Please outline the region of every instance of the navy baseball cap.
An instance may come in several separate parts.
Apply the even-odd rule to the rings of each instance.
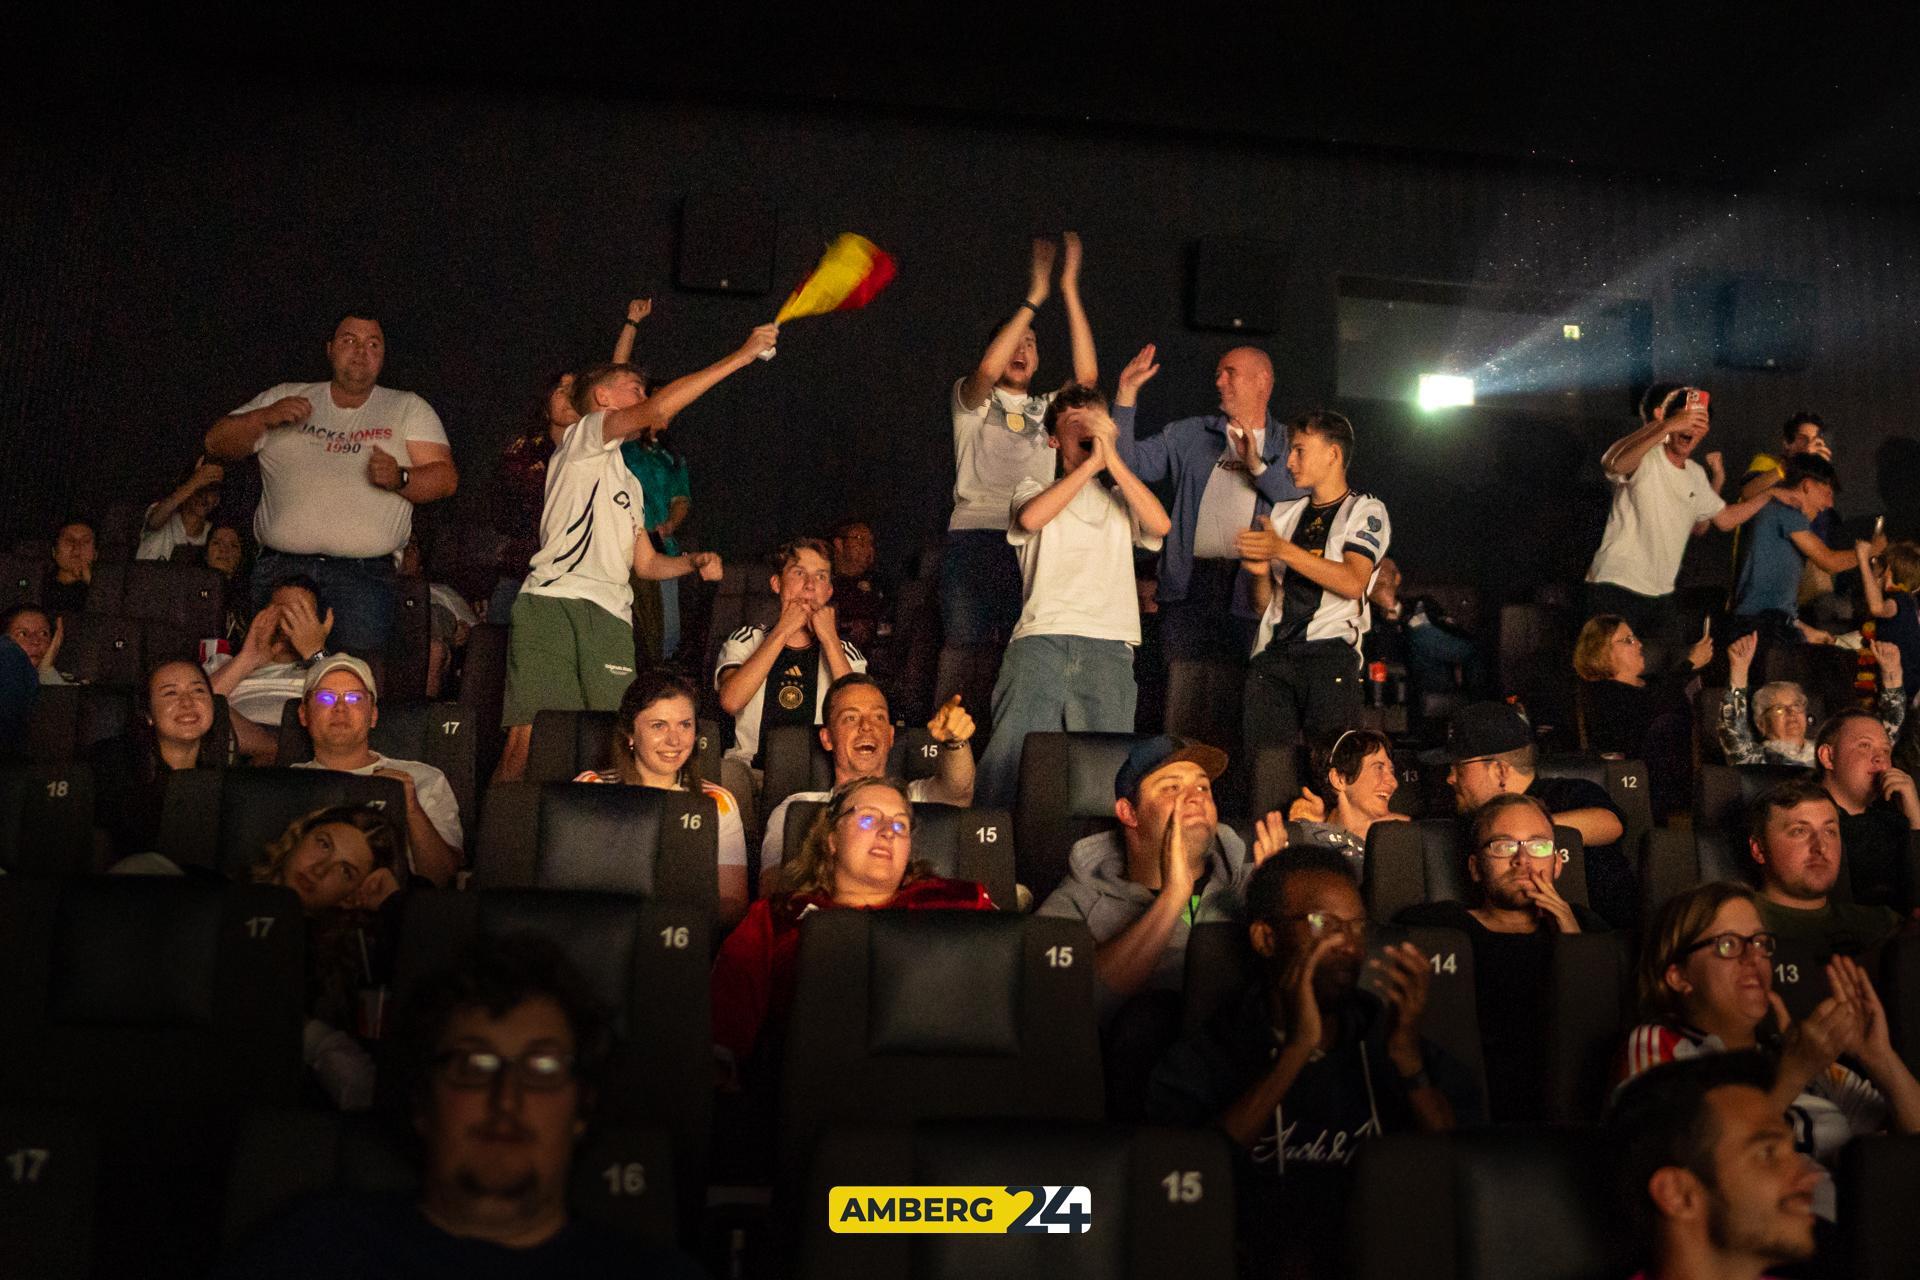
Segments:
[[[1139,786],[1151,774],[1164,766],[1179,762],[1190,762],[1199,765],[1210,779],[1217,779],[1227,769],[1228,759],[1226,752],[1209,745],[1170,735],[1159,735],[1139,742],[1130,751],[1115,777],[1114,788],[1116,799],[1137,800]]]
[[[1455,763],[1502,754],[1535,744],[1534,731],[1524,715],[1517,707],[1505,702],[1486,701],[1463,706],[1448,719],[1445,746],[1422,754],[1425,763]]]

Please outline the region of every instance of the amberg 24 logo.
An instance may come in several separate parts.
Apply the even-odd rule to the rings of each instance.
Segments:
[[[830,1230],[843,1234],[1067,1234],[1090,1232],[1092,1224],[1091,1190],[1083,1186],[1014,1186],[842,1186],[831,1189],[828,1207]]]

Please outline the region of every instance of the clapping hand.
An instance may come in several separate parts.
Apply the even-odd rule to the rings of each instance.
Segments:
[[[1036,237],[1032,240],[1030,262],[1030,285],[1026,300],[1037,307],[1050,295],[1052,273],[1057,253],[1057,247],[1051,239]]]
[[[627,307],[626,316],[627,320],[636,325],[650,314],[653,305],[650,298],[638,298],[630,301]]]
[[[1690,666],[1695,670],[1703,669],[1712,661],[1714,650],[1710,632],[1711,619],[1704,619],[1703,629],[1700,637],[1689,650],[1688,659]]]
[[[1882,689],[1903,688],[1903,661],[1898,646],[1893,643],[1875,640],[1872,644],[1872,651],[1881,672]]]
[[[1253,858],[1256,866],[1264,862],[1270,857],[1286,849],[1290,843],[1285,816],[1274,810],[1256,821],[1254,829]]]
[[[1121,371],[1118,377],[1116,402],[1125,405],[1134,404],[1141,387],[1158,373],[1160,366],[1155,360],[1156,348],[1153,344],[1148,344],[1137,353]]]
[[[1077,289],[1083,254],[1081,240],[1077,233],[1069,230],[1062,233],[1064,252],[1061,260],[1060,283],[1062,289],[1071,293]]]

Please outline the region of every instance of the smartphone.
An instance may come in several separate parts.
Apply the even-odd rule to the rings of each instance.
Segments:
[[[1884,527],[1884,514],[1876,517],[1873,534],[1875,540],[1877,540],[1883,535]]]

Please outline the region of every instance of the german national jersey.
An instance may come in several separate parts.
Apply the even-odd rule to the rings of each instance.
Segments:
[[[1353,553],[1369,558],[1377,569],[1391,542],[1388,512],[1378,497],[1352,490],[1343,498],[1323,506],[1315,506],[1310,495],[1275,507],[1267,518],[1274,531],[1307,552],[1336,562]],[[1358,655],[1361,638],[1370,627],[1370,609],[1364,592],[1356,601],[1328,591],[1301,574],[1290,572],[1277,559],[1272,565],[1273,589],[1269,605],[1261,620],[1253,652],[1257,654],[1273,643],[1288,644],[1303,641],[1337,640],[1352,646]]]

